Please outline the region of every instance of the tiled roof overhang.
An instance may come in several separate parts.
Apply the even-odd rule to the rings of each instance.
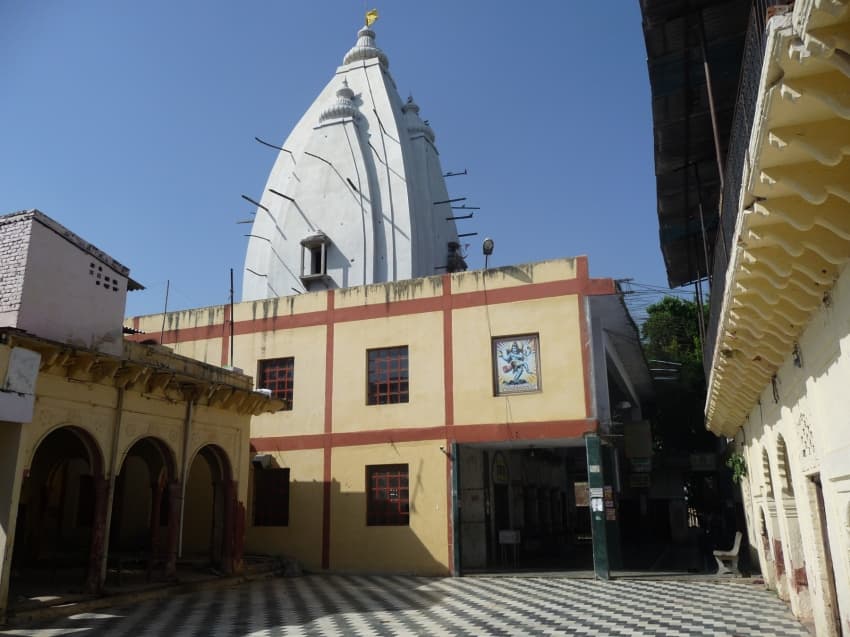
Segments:
[[[719,177],[700,39],[700,23],[705,35],[706,55],[709,61],[721,156],[725,158],[736,97],[744,42],[752,2],[747,0],[641,0],[652,102],[659,237],[670,286],[677,287],[707,277],[699,210],[701,202],[708,249],[712,249],[718,222]]]
[[[740,208],[735,234],[736,248],[726,275],[726,289],[708,391],[706,412],[708,428],[721,435],[733,436],[778,370],[791,356],[798,337],[821,306],[850,255],[850,87],[850,0],[811,0],[798,4],[792,17],[777,17],[771,21],[753,129],[749,147],[749,169],[744,173]]]

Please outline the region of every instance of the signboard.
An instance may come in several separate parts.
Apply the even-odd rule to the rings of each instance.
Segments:
[[[574,485],[575,501],[577,507],[585,507],[589,506],[589,499],[588,482],[576,482]]]

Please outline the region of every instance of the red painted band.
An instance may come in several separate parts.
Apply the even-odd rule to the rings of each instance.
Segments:
[[[224,366],[228,365],[229,355],[230,332],[229,328],[229,324],[231,320],[231,307],[228,305],[224,305],[224,314],[222,327],[221,348],[221,366]],[[229,361],[229,365],[233,365],[233,361]]]
[[[508,441],[525,441],[572,438],[579,438],[585,433],[596,431],[597,423],[595,419],[579,419],[533,422],[503,423],[442,426],[419,428],[398,428],[369,431],[342,432],[327,434],[316,434],[251,438],[251,443],[258,452],[321,449],[378,444],[411,442],[444,439],[448,442],[471,443]]]
[[[616,293],[613,279],[589,279],[579,278],[539,283],[532,283],[513,287],[455,294],[450,294],[451,307],[455,309],[532,300],[573,294],[592,295],[603,295]],[[379,304],[337,309],[335,315],[335,322],[346,322],[441,311],[446,301],[441,296],[423,299],[401,300]],[[301,314],[289,314],[235,322],[234,334],[238,335],[329,324],[329,311],[315,311]],[[221,336],[221,324],[196,327],[190,327],[167,331],[162,334],[161,343],[166,344],[211,339]],[[578,257],[577,262],[577,271],[586,270],[586,257]],[[150,335],[130,335],[130,340],[143,340]]]

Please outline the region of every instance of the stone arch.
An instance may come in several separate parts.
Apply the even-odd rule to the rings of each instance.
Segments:
[[[772,497],[774,493],[773,483],[768,452],[766,445],[762,448],[761,461],[762,475],[764,491],[764,495],[768,497]]]
[[[794,497],[794,492],[790,461],[787,445],[785,439],[781,434],[777,434],[776,448],[778,481],[783,495],[787,497]]]
[[[167,470],[169,476],[174,480],[177,476],[177,467],[176,454],[169,444],[157,436],[141,435],[132,440],[126,447],[118,460],[114,469],[119,474],[127,458],[139,443],[147,444],[149,443],[159,456]]]
[[[777,485],[776,496],[778,529],[781,540],[778,555],[784,558],[785,563],[783,568],[793,612],[799,618],[809,618],[812,614],[811,602],[803,543],[796,500],[794,494],[792,466],[786,440],[781,433],[777,433],[776,442],[776,471]]]
[[[758,531],[760,552],[762,556],[762,570],[768,587],[775,589],[777,588],[777,574],[774,562],[772,546],[772,531],[770,523],[770,513],[765,505],[758,507],[759,524]]]
[[[98,569],[103,548],[103,529],[106,493],[103,475],[104,461],[102,450],[93,435],[83,427],[77,425],[59,424],[46,431],[34,445],[26,466],[18,507],[15,540],[12,554],[14,563],[12,585],[13,593],[18,586],[26,588],[31,577],[42,582],[47,579],[61,589],[78,590],[83,582],[90,591],[99,586]]]
[[[116,463],[109,541],[108,567],[123,581],[131,581],[134,576],[149,580],[159,573],[171,578],[176,567],[176,539],[179,526],[180,500],[181,496],[177,474],[176,455],[167,443],[155,436],[139,436],[129,443]]]
[[[233,571],[232,549],[235,508],[235,492],[230,459],[225,451],[219,445],[207,444],[197,449],[188,465],[185,480],[184,512],[181,545],[183,558],[211,564],[227,572]]]
[[[104,472],[104,454],[99,444],[93,435],[88,430],[81,426],[67,423],[60,423],[48,429],[42,435],[33,446],[31,454],[26,463],[25,470],[30,470],[35,457],[45,440],[58,431],[62,430],[74,434],[83,446],[85,450],[88,461],[95,475],[102,476]]]

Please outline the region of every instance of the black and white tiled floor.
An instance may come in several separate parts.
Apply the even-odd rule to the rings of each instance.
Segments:
[[[759,586],[742,583],[619,580],[608,582],[560,578],[510,577],[422,578],[395,576],[316,576],[260,581],[225,590],[208,591],[92,613],[84,613],[43,625],[0,629],[0,634],[30,637],[60,637],[64,635],[145,636],[268,636],[467,635],[471,636],[500,635],[669,636],[740,636],[803,637],[808,635],[783,602]]]

